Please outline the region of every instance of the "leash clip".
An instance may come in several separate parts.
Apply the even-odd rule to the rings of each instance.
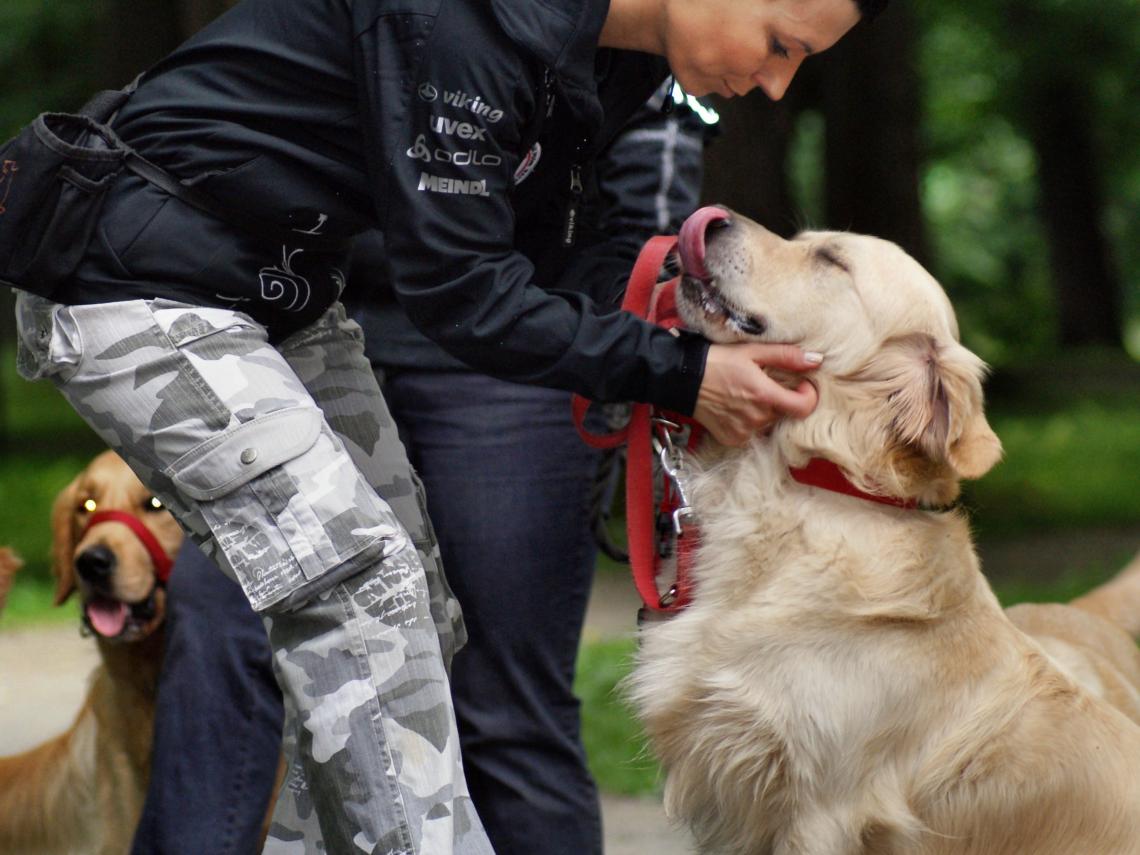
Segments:
[[[659,416],[654,416],[653,421],[658,429],[661,439],[654,437],[653,444],[659,458],[663,471],[675,488],[678,496],[678,506],[672,513],[673,532],[679,537],[683,534],[684,521],[692,522],[694,515],[689,499],[686,482],[687,468],[684,457],[683,445],[674,441],[674,434],[682,434],[686,428],[675,422]]]

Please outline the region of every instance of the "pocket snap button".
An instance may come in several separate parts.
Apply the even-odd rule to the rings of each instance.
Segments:
[[[248,465],[253,463],[258,457],[258,451],[254,448],[247,448],[240,453],[240,461],[244,464]]]

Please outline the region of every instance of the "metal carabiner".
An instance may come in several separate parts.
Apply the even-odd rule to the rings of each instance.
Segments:
[[[660,429],[663,442],[654,437],[653,444],[665,474],[673,484],[679,497],[679,504],[672,514],[673,529],[676,535],[681,536],[683,532],[682,520],[693,516],[685,481],[686,475],[686,467],[683,451],[673,442],[673,432],[679,432],[683,429],[681,425],[660,417],[655,417],[654,421]]]

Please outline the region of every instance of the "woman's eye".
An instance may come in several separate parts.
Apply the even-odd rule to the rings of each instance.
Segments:
[[[784,59],[789,58],[789,51],[779,40],[774,38],[771,44],[771,52]]]

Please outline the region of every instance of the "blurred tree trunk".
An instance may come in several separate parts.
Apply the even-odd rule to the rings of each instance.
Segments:
[[[759,93],[717,105],[722,115],[721,134],[708,149],[703,197],[726,204],[785,236],[795,233],[802,219],[790,192],[786,161],[796,118],[801,111],[821,106],[825,120],[825,222],[819,226],[870,233],[895,241],[921,261],[928,262],[919,194],[919,81],[915,69],[914,22],[906,6],[894,7],[868,27],[859,27],[828,53],[805,63],[783,101],[774,104]]]
[[[857,28],[818,61],[822,66],[821,94],[826,124],[826,212],[829,227],[876,235],[894,241],[922,263],[929,264],[919,192],[920,150],[920,83],[916,68],[916,28],[912,12],[906,4],[894,4],[871,24]]]
[[[1101,226],[1104,220],[1104,201],[1097,168],[1098,161],[1092,137],[1093,122],[1087,104],[1087,91],[1080,82],[1059,73],[1028,81],[1026,125],[1037,156],[1039,184],[1052,265],[1053,286],[1057,302],[1060,343],[1063,347],[1096,344],[1123,348],[1121,287],[1111,261],[1108,242]]]
[[[1009,96],[1009,109],[1031,141],[1036,155],[1042,218],[1049,245],[1053,291],[1057,304],[1058,338],[1061,347],[1099,344],[1123,349],[1122,289],[1104,230],[1105,198],[1100,175],[1102,158],[1093,131],[1102,122],[1091,97],[1101,57],[1111,57],[1119,48],[1113,27],[1095,27],[1084,6],[1049,5],[1045,8],[1031,0],[1010,0],[1004,7],[1003,24],[1008,47],[1018,52],[1018,71]],[[1061,63],[1057,58],[1076,47],[1074,60]]]
[[[717,99],[716,106],[721,115],[720,133],[706,151],[703,197],[706,202],[723,204],[757,221],[778,234],[789,236],[797,230],[798,218],[787,178],[786,161],[795,119],[795,107],[788,100],[772,102],[758,90],[749,96],[728,101]]]

